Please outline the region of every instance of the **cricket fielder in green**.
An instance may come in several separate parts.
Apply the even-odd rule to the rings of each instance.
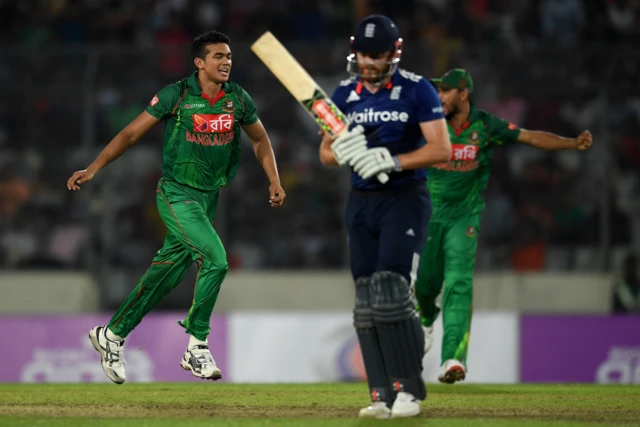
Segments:
[[[425,354],[430,349],[433,342],[433,324],[442,309],[444,333],[442,343],[440,382],[453,383],[464,379],[466,374],[466,361],[472,312],[473,276],[481,211],[485,208],[481,194],[488,185],[493,147],[518,142],[546,150],[576,149],[581,150],[589,148],[592,142],[592,136],[587,130],[575,138],[564,138],[550,133],[521,129],[515,125],[476,108],[470,100],[474,87],[471,77],[467,71],[462,69],[452,69],[441,78],[431,80],[438,90],[443,107],[452,145],[452,157],[449,161],[430,167],[428,173],[428,187],[431,194],[433,210],[429,225],[429,234],[421,258],[415,288],[415,293],[425,334]],[[441,309],[435,303],[444,285]]]
[[[123,356],[124,340],[150,310],[179,284],[191,265],[196,262],[198,270],[192,305],[185,319],[179,323],[190,337],[180,365],[197,377],[214,380],[221,379],[221,372],[210,353],[207,337],[210,331],[210,319],[220,288],[228,269],[226,253],[222,243],[212,224],[216,212],[219,190],[233,179],[239,165],[241,127],[252,142],[254,152],[269,180],[270,206],[280,207],[286,195],[280,184],[275,158],[269,138],[257,115],[254,103],[245,90],[229,80],[232,58],[229,37],[213,30],[198,37],[191,43],[191,53],[197,70],[189,77],[167,86],[154,96],[145,110],[116,136],[87,169],[75,172],[67,182],[68,190],[80,190],[79,185],[88,182],[103,168],[122,154],[158,123],[165,121],[162,160],[162,176],[157,185],[157,205],[159,214],[168,230],[163,247],[157,253],[148,269],[129,296],[107,325],[94,327],[89,334],[92,344],[101,355],[103,370],[114,383],[121,384],[126,380]]]

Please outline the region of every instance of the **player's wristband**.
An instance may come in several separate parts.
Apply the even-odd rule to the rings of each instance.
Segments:
[[[394,156],[392,157],[394,164],[393,172],[398,172],[402,171],[402,168],[398,159],[396,156]]]

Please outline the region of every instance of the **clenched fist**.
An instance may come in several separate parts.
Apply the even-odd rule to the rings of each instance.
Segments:
[[[592,134],[588,130],[583,132],[577,137],[576,138],[576,149],[581,150],[585,150],[589,148],[592,144]]]
[[[270,197],[269,202],[271,207],[279,207],[283,204],[286,194],[282,187],[278,184],[272,184],[269,188]]]

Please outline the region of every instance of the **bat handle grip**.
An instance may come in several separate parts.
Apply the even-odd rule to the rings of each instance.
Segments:
[[[377,175],[377,177],[378,181],[382,184],[384,184],[389,180],[389,176],[385,173],[381,173]]]

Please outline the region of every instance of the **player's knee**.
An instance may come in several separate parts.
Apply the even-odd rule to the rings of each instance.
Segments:
[[[354,327],[359,328],[373,328],[373,321],[371,309],[371,277],[359,277],[355,282],[355,306],[353,312]]]
[[[400,274],[388,271],[376,272],[372,277],[371,292],[372,315],[377,322],[391,323],[401,321],[415,316],[415,307],[411,289],[408,281]]]
[[[212,262],[211,265],[211,269],[217,271],[226,273],[227,272],[229,268],[227,258],[226,260],[226,257],[222,259],[217,259]]]
[[[466,274],[456,273],[445,277],[446,288],[453,292],[463,293],[471,290],[473,286],[473,274],[471,273]]]
[[[209,270],[218,271],[228,271],[228,263],[226,255],[224,252],[220,254],[216,254],[211,251],[204,251],[199,254],[199,258],[198,260],[202,265],[202,267]]]

